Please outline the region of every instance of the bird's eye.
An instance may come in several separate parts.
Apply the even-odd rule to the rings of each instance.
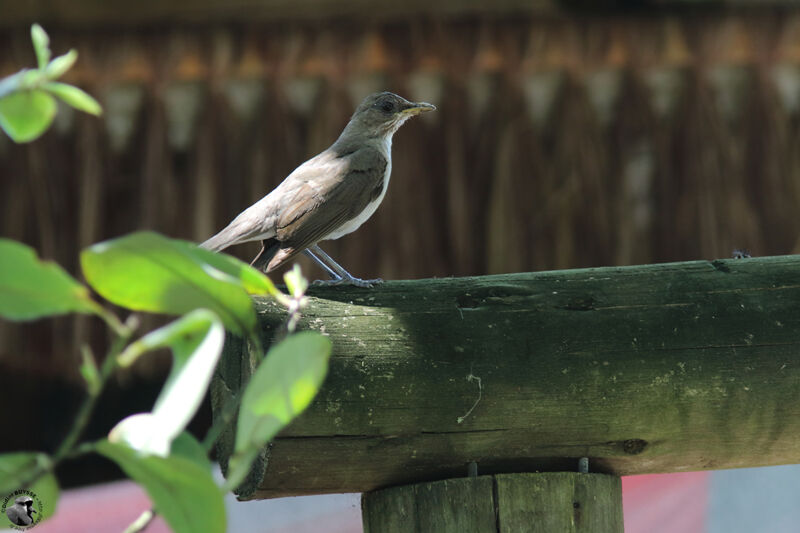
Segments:
[[[383,103],[379,104],[381,109],[385,112],[389,113],[393,111],[394,110],[394,106],[393,102],[389,101],[384,101]]]

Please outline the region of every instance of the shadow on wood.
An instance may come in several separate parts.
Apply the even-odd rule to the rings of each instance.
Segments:
[[[485,474],[574,470],[577,457],[590,457],[592,470],[618,475],[800,463],[800,255],[751,259],[707,261],[475,277],[388,282],[374,289],[314,288],[300,328],[316,329],[331,337],[334,349],[329,376],[314,404],[275,440],[267,459],[263,478],[239,496],[261,498],[331,492],[363,492],[391,486],[465,476],[467,463],[475,461]],[[269,302],[258,301],[265,344],[284,317],[283,311]],[[242,349],[230,344],[226,357],[230,372],[246,372]],[[220,378],[233,390],[242,376]]]

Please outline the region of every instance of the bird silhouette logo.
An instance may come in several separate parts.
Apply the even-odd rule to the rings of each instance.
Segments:
[[[34,492],[27,490],[19,490],[7,496],[3,502],[3,509],[12,529],[21,530],[26,530],[31,528],[41,521],[41,503]]]

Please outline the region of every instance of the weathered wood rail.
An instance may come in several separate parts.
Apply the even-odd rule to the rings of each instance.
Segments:
[[[800,256],[708,261],[459,278],[388,282],[374,289],[314,288],[300,328],[316,329],[331,337],[334,348],[328,379],[313,405],[275,440],[262,467],[241,496],[259,498],[330,492],[363,492],[391,486],[465,476],[469,462],[477,462],[481,474],[574,470],[579,457],[590,457],[590,470],[618,475],[769,465],[800,462]],[[242,369],[242,344],[229,341],[220,379],[235,388]],[[266,342],[285,314],[268,301],[257,302]]]

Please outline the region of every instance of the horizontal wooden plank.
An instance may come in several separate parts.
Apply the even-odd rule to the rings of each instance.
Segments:
[[[0,27],[16,26],[37,21],[48,25],[75,26],[110,24],[128,26],[150,23],[248,22],[279,20],[307,20],[339,18],[368,21],[426,16],[497,15],[524,13],[547,15],[576,13],[619,12],[643,12],[659,9],[703,8],[718,9],[737,7],[768,9],[775,7],[796,7],[794,0],[656,0],[636,2],[622,2],[618,0],[496,0],[489,2],[478,0],[442,0],[435,2],[420,0],[408,0],[404,2],[376,2],[372,0],[300,0],[291,2],[284,0],[231,0],[227,2],[212,0],[175,0],[167,2],[156,0],[143,0],[136,2],[86,0],[70,2],[65,0],[42,0],[35,2],[17,2],[10,0],[0,0]]]
[[[439,2],[426,2],[422,0],[410,0],[406,2],[383,2],[377,3],[372,0],[306,0],[289,2],[284,0],[232,0],[225,2],[210,0],[177,0],[170,2],[155,0],[144,0],[133,3],[116,0],[98,1],[67,2],[63,0],[44,0],[37,2],[14,2],[10,0],[1,0],[0,5],[0,25],[7,26],[36,20],[45,23],[63,25],[86,25],[110,23],[129,26],[134,24],[171,22],[192,23],[236,21],[247,22],[279,20],[306,20],[340,18],[363,20],[374,20],[378,18],[405,18],[423,15],[445,15],[479,13],[508,13],[522,10],[552,12],[554,8],[554,2],[550,0],[500,0],[490,3],[474,0],[443,0]]]
[[[388,282],[371,290],[340,287],[314,289],[301,327],[319,330],[332,338],[334,350],[329,377],[314,405],[273,443],[262,483],[250,496],[267,497],[328,492],[364,491],[389,486],[465,475],[467,463],[475,460],[483,473],[573,469],[576,457],[589,456],[593,470],[618,475],[800,463],[800,256],[779,257],[529,273],[481,277]],[[284,313],[268,301],[258,301],[266,343]],[[226,366],[238,372],[243,354],[230,344]],[[227,377],[228,386],[235,389],[234,379]]]

